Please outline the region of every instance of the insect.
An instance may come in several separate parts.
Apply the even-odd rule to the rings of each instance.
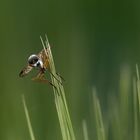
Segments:
[[[20,77],[23,77],[27,75],[33,68],[37,68],[39,72],[38,73],[36,76],[37,77],[32,78],[32,80],[45,83],[49,83],[51,85],[55,87],[50,81],[45,78],[45,72],[48,71],[55,79],[61,83],[60,80],[57,79],[54,75],[49,69],[49,59],[47,53],[48,51],[46,47],[45,49],[41,50],[38,54],[34,54],[30,55],[28,59],[28,63],[26,67],[23,68],[19,74]]]

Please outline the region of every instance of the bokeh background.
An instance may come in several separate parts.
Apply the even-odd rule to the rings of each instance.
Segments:
[[[69,109],[77,138],[82,140],[82,120],[86,118],[91,139],[94,138],[94,131],[91,123],[92,117],[92,105],[91,100],[93,87],[95,86],[103,108],[103,112],[106,112],[108,104],[108,96],[117,95],[120,77],[120,70],[125,69],[129,73],[133,75],[134,74],[135,64],[140,62],[140,1],[121,0],[121,1],[116,0],[114,1],[108,0],[104,1],[86,0],[63,0],[59,1],[53,0],[27,1],[11,0],[0,0],[0,58],[1,62],[0,73],[0,140],[30,140],[30,139],[22,103],[21,96],[23,93],[25,96],[31,119],[36,139],[41,140],[47,139],[52,140],[61,140],[61,134],[57,114],[55,107],[52,86],[32,82],[31,78],[36,72],[31,73],[31,74],[22,80],[18,75],[20,71],[26,64],[27,59],[30,54],[39,52],[42,48],[40,37],[41,35],[44,39],[46,33],[51,45],[57,71],[63,76],[66,81],[64,84]]]

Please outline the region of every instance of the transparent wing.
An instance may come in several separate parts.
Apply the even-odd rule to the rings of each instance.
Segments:
[[[27,74],[34,68],[28,65],[24,68],[23,68],[19,74],[20,77],[23,77],[27,75]]]
[[[47,47],[46,50],[43,49],[39,52],[38,57],[42,60],[44,69],[48,69],[49,67],[49,60],[47,59],[49,59],[47,55]]]

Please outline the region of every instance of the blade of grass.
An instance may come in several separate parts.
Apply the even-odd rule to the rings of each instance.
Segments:
[[[140,82],[139,71],[137,63],[136,66],[136,70],[137,82],[137,91],[138,97],[139,109],[139,116],[140,114]]]
[[[105,131],[103,121],[101,109],[99,101],[96,95],[96,92],[94,88],[93,91],[93,102],[94,108],[95,118],[96,124],[97,138],[99,140],[105,140],[106,139],[105,136]]]
[[[46,37],[45,44],[43,41],[41,37],[40,36],[42,44],[47,56],[49,57],[49,62],[50,70],[56,78],[55,78],[51,75],[52,82],[55,87],[53,87],[55,100],[56,108],[59,120],[62,136],[63,140],[75,140],[75,137],[73,128],[69,112],[66,99],[65,94],[65,92],[63,86],[59,81],[61,81],[62,82],[60,77],[56,74],[56,71],[53,58],[50,45],[48,41],[47,36]],[[47,48],[47,52],[46,50],[45,48]],[[57,79],[59,80],[56,80]]]
[[[22,95],[22,100],[24,109],[27,122],[30,135],[31,139],[31,140],[35,140],[35,138],[32,127],[31,123],[30,118],[27,107],[24,95]]]
[[[132,106],[132,99],[130,98],[131,94],[130,89],[132,83],[131,80],[131,70],[129,66],[128,65],[124,65],[121,69],[120,73],[119,90],[119,117],[118,115],[120,122],[120,129],[121,127],[120,136],[121,140],[125,139],[127,133],[129,133],[130,129],[129,131],[130,127],[131,123],[130,123],[132,119],[132,115],[130,110]]]
[[[137,102],[138,104],[138,100],[137,96],[138,98],[137,93],[137,87],[136,80],[137,79],[133,78],[133,106],[134,110],[133,108],[134,112],[134,140],[138,140],[138,113],[137,115],[138,111],[138,109]]]
[[[82,123],[83,130],[84,140],[89,140],[88,133],[87,124],[85,120],[83,120]]]

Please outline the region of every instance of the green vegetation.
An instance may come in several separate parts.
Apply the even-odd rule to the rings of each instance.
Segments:
[[[106,117],[102,115],[102,111],[100,106],[99,99],[97,98],[95,90],[93,91],[94,99],[93,97],[94,108],[94,112],[95,116],[97,140],[123,140],[126,138],[129,140],[139,140],[140,138],[140,133],[139,135],[140,129],[140,120],[139,105],[140,83],[139,76],[138,65],[136,65],[136,78],[134,75],[133,80],[133,81],[134,82],[130,82],[130,75],[128,70],[126,69],[121,71],[120,84],[120,95],[118,99],[115,96],[115,100],[111,97],[108,103],[110,105],[108,109],[109,110],[107,113]],[[130,90],[132,85],[131,84],[133,83],[133,91]]]
[[[109,106],[106,113],[103,113],[102,108],[102,107],[98,98],[97,95],[95,88],[93,90],[93,108],[93,112],[94,116],[93,118],[95,123],[93,124],[95,129],[94,128],[95,133],[94,140],[123,140],[127,138],[129,140],[139,140],[140,138],[140,127],[139,123],[140,119],[140,81],[139,74],[138,65],[136,65],[136,72],[135,77],[131,78],[129,70],[126,68],[121,70],[120,79],[120,86],[119,93],[120,93],[118,98],[114,97],[110,97],[108,102]],[[55,103],[61,130],[63,140],[77,140],[75,136],[73,127],[69,112],[65,95],[65,93],[62,83],[61,85],[62,80],[61,77],[56,74],[56,72],[52,54],[50,46],[46,36],[46,39],[44,43],[41,37],[41,40],[44,48],[47,47],[49,51],[45,54],[49,56],[50,69],[54,76],[51,76],[52,82],[55,87],[53,87]],[[31,140],[35,140],[35,136],[34,136],[28,111],[24,97],[23,98],[23,103],[27,122],[31,138]],[[84,140],[88,140],[93,139],[89,137],[88,125],[85,119],[82,123],[83,131],[83,136]],[[133,90],[131,92],[131,85]]]
[[[139,140],[140,138],[140,73],[140,51],[140,2],[131,0],[113,1],[79,0],[59,1],[47,0],[21,1],[17,0],[11,1],[3,0],[1,3],[1,25],[0,58],[1,62],[0,75],[0,140],[30,140],[34,138],[37,140],[61,140],[65,138],[73,137],[77,140],[96,140],[100,139],[111,140]],[[37,72],[35,69],[26,77],[22,79],[18,75],[22,68],[26,66],[28,57],[32,54],[37,54],[41,51],[42,45],[38,35],[44,36],[47,31],[56,69],[66,80],[63,84],[65,92],[65,96],[63,96],[63,88],[56,80],[52,78],[54,81],[58,90],[53,92],[53,87],[48,85],[32,82],[31,78],[35,76]],[[45,78],[51,81],[51,78],[48,72],[46,72]],[[24,95],[25,99],[22,104],[21,96]],[[60,77],[55,74],[58,79]],[[67,105],[63,104],[67,101]],[[45,46],[45,40],[43,38]],[[23,103],[25,103],[23,109]],[[137,65],[135,69],[136,62]],[[26,109],[26,118],[25,112]]]

